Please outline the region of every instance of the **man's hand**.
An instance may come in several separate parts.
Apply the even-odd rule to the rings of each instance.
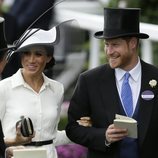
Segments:
[[[78,124],[86,127],[91,127],[92,126],[92,122],[90,117],[81,117],[80,120],[77,120]]]
[[[117,126],[117,128],[113,125],[115,124],[110,124],[105,133],[106,139],[107,142],[110,143],[116,142],[123,139],[124,138],[128,135],[128,133],[127,129],[119,128]]]

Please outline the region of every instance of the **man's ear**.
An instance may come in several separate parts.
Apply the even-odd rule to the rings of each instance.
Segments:
[[[132,37],[130,40],[130,46],[132,49],[137,47],[137,43],[138,41],[136,37]]]

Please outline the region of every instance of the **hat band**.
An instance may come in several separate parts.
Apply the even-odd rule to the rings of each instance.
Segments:
[[[114,29],[116,30],[110,29],[104,29],[103,35],[106,36],[114,36],[125,35],[138,34],[139,34],[139,30],[124,30],[126,29],[122,30],[116,29],[118,30]]]

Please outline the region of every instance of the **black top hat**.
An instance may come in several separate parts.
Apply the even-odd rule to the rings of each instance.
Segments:
[[[6,53],[5,49],[7,48],[7,44],[4,30],[4,25],[5,19],[2,17],[0,17],[0,60],[3,58],[5,51]]]
[[[104,8],[104,30],[102,31],[96,32],[94,36],[99,39],[109,39],[123,37],[136,37],[144,39],[149,37],[147,34],[139,32],[139,22],[140,8]]]

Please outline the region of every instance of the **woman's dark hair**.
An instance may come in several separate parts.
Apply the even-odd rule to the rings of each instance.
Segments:
[[[47,54],[49,57],[53,57],[52,58],[49,63],[46,64],[45,69],[45,70],[48,69],[53,68],[53,67],[55,64],[54,51],[54,47],[46,47],[47,53]]]
[[[6,51],[0,51],[0,63],[2,61],[6,53]]]
[[[49,63],[46,64],[45,69],[45,70],[48,69],[53,68],[53,67],[55,64],[55,60],[53,56],[52,57],[52,58]]]

